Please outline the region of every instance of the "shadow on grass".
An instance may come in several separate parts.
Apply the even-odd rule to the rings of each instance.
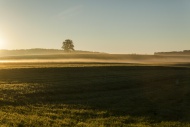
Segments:
[[[186,68],[166,67],[140,66],[142,67],[87,67],[57,68],[42,68],[14,69],[0,70],[0,79],[3,83],[0,84],[1,92],[4,98],[0,100],[0,107],[13,106],[44,105],[48,105],[51,110],[57,107],[63,108],[63,105],[75,106],[75,109],[82,110],[87,109],[90,111],[98,111],[93,115],[88,112],[81,115],[81,117],[85,118],[89,116],[89,118],[96,118],[98,113],[97,112],[105,112],[100,118],[113,117],[123,117],[131,116],[135,118],[139,117],[143,118],[145,117],[152,123],[159,123],[163,121],[169,121],[190,122],[190,109],[189,111],[190,103],[190,69]],[[132,120],[127,122],[132,122]]]

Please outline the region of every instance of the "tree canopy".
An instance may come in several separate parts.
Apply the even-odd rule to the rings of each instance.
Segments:
[[[68,39],[66,39],[63,43],[62,48],[63,50],[68,52],[69,51],[74,51],[74,45],[72,40]]]

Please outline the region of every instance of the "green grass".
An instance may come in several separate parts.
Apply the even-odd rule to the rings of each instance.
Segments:
[[[141,66],[132,66],[120,64],[104,64],[95,66],[96,64],[77,64],[48,64],[38,65],[30,63],[31,64],[1,64],[0,68],[0,126],[46,126],[72,126],[85,127],[110,126],[149,127],[156,126],[169,127],[190,126],[190,68],[182,67]]]

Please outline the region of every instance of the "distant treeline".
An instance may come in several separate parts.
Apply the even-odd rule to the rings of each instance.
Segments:
[[[58,54],[73,53],[89,53],[87,54],[92,53],[98,53],[98,52],[82,51],[78,50],[70,52],[65,52],[64,50],[58,49],[46,49],[36,48],[34,49],[26,49],[10,50],[0,50],[0,56],[8,56],[23,55],[43,55],[54,54]]]
[[[190,55],[190,50],[186,50],[182,51],[178,51],[166,52],[156,52],[153,54],[158,55]]]

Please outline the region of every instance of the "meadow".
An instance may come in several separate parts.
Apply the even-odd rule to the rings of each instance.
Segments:
[[[137,64],[85,63],[0,63],[0,126],[13,126],[17,127],[32,126],[60,126],[95,127],[99,126],[104,127],[111,126],[116,127],[120,126],[133,127],[160,127],[158,126],[169,127],[190,126],[190,71],[189,64],[173,65],[151,65]]]

